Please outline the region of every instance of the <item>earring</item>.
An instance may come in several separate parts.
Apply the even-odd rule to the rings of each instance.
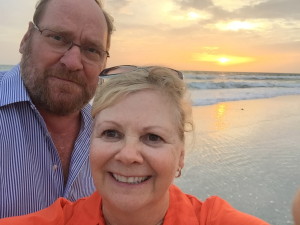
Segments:
[[[179,178],[181,175],[181,168],[180,168],[178,169],[177,169],[176,173],[175,178]]]

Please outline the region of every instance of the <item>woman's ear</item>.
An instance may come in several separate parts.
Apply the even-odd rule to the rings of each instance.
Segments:
[[[33,29],[33,23],[31,22],[29,22],[28,30],[27,31],[24,35],[21,41],[19,51],[22,55],[23,54],[25,50],[27,45],[29,44],[29,40],[31,35],[31,33]]]
[[[182,169],[184,166],[185,150],[184,147],[182,147],[179,160],[179,167]]]

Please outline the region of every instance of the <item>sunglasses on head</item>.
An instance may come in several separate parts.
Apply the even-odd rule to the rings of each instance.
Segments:
[[[166,67],[152,66],[140,67],[132,65],[122,65],[118,66],[107,68],[102,71],[99,76],[99,83],[101,84],[103,83],[105,78],[116,76],[123,74],[124,74],[135,71],[136,70],[142,69],[148,72],[153,69],[156,68],[163,68],[168,70],[176,75],[181,79],[183,80],[184,76],[183,76],[182,72],[179,71],[171,68]]]

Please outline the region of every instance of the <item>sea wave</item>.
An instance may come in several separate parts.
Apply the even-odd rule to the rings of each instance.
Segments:
[[[270,82],[272,81],[266,82],[257,82],[229,81],[220,81],[202,82],[204,81],[198,82],[188,82],[187,80],[187,84],[188,88],[193,89],[201,89],[199,90],[208,89],[222,89],[243,88],[256,88],[265,87],[272,88],[276,87],[281,88],[300,88],[300,79],[299,82],[280,82],[276,81]]]
[[[191,98],[192,102],[194,106],[199,106],[215,104],[221,102],[235,101],[256,99],[269,98],[281,96],[292,95],[300,95],[300,88],[261,88],[245,89],[241,89],[235,88],[237,89],[220,89],[216,90],[214,89],[198,90],[200,89],[194,90],[190,90]]]

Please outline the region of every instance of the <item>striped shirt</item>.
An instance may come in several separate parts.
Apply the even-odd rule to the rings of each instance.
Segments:
[[[91,107],[90,105],[85,106],[81,111],[82,121],[81,129],[74,146],[70,164],[68,181],[64,187],[64,182],[62,166],[58,153],[51,138],[44,121],[37,109],[30,99],[20,75],[20,67],[18,65],[6,72],[0,72],[0,218],[26,214],[37,211],[46,207],[53,203],[59,197],[63,197],[73,201],[79,198],[87,196],[95,191],[90,171],[89,162],[89,155],[90,137],[92,128]]]

